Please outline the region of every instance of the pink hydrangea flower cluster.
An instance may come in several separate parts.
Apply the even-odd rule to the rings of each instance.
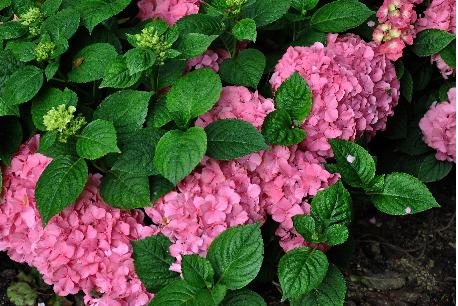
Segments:
[[[379,51],[387,56],[390,60],[394,61],[400,58],[406,45],[412,45],[415,37],[415,31],[414,24],[417,19],[417,15],[414,9],[414,5],[423,1],[416,0],[385,0],[379,9],[376,14],[379,24],[373,33],[373,39],[379,47]]]
[[[199,10],[199,0],[140,0],[137,4],[139,9],[138,18],[143,21],[144,20],[156,18],[160,18],[166,21],[170,26],[180,19],[185,16],[193,14],[197,14]]]
[[[456,162],[456,88],[451,88],[448,93],[448,100],[440,103],[433,103],[431,107],[420,121],[419,125],[423,133],[423,138],[426,144],[437,151],[436,158],[443,161],[446,160],[452,162]]]
[[[199,69],[204,67],[208,67],[217,72],[219,71],[219,65],[226,59],[230,58],[230,55],[228,51],[224,49],[218,49],[216,50],[207,50],[206,52],[191,59],[187,63],[187,71],[191,70],[192,68]]]
[[[339,36],[330,33],[327,38],[327,47],[318,42],[309,47],[290,47],[276,66],[270,82],[274,91],[289,77],[296,71],[306,80],[313,94],[313,109],[301,127],[308,133],[305,141],[299,146],[306,151],[310,152],[321,161],[333,155],[327,138],[337,138],[347,140],[354,140],[364,134],[371,136],[377,131],[385,129],[388,117],[393,115],[393,108],[397,105],[399,97],[399,82],[396,77],[394,66],[378,49],[374,43],[367,43],[354,34]]]
[[[447,31],[451,33],[456,33],[456,0],[433,0],[430,5],[425,11],[423,15],[425,16],[417,20],[416,27],[417,32],[427,29],[437,29]],[[438,53],[431,57],[431,62],[435,63],[444,78],[446,79],[454,73],[454,69],[448,66]]]
[[[4,173],[4,192],[0,205],[0,250],[5,250],[12,259],[35,267],[43,274],[45,282],[54,286],[54,291],[60,295],[74,294],[81,290],[85,293],[84,301],[87,305],[110,306],[142,306],[147,304],[152,295],[148,293],[136,275],[134,270],[130,240],[140,239],[155,233],[155,228],[142,225],[144,215],[139,211],[127,212],[111,208],[103,202],[98,192],[101,175],[91,175],[85,188],[76,203],[51,219],[45,228],[43,228],[34,197],[35,186],[39,177],[51,160],[36,152],[39,139],[35,137],[21,148],[19,152],[12,160],[11,165]],[[93,297],[94,292],[101,297]]]

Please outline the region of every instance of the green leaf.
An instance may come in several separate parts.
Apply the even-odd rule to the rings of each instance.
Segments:
[[[258,224],[252,224],[234,227],[227,229],[216,238],[209,247],[207,257],[210,261],[215,271],[215,275],[218,282],[223,284],[228,288],[233,290],[242,288],[252,281],[256,276],[260,269],[262,262],[264,250],[260,229]]]
[[[318,192],[312,200],[311,216],[328,224],[336,224],[341,223],[345,225],[350,225],[352,214],[350,193],[345,189],[340,179],[338,182]]]
[[[323,234],[323,226],[320,224],[316,224],[315,219],[308,215],[297,215],[292,217],[293,221],[294,227],[299,234],[307,241],[316,243],[323,242],[324,239]]]
[[[169,270],[170,266],[176,260],[169,254],[170,242],[165,236],[159,235],[154,235],[141,240],[131,242],[133,249],[133,255],[135,270],[136,273],[142,282],[149,291],[156,292],[163,287],[179,279],[179,274]]]
[[[30,100],[37,94],[41,87],[43,83],[43,75],[42,71],[38,68],[34,66],[26,66],[21,68],[12,74],[10,78],[5,82],[4,86],[3,97],[6,102],[10,105],[15,105],[24,103]]]
[[[175,185],[173,184],[169,181],[161,176],[152,176],[150,180],[150,186],[151,192],[152,204],[155,204],[158,200],[160,198],[171,191],[175,188]]]
[[[212,297],[210,293],[207,289],[200,289],[193,286],[182,280],[176,281],[168,285],[156,294],[149,306],[216,306],[216,304],[212,303]]]
[[[70,156],[61,156],[56,158],[49,164],[40,177],[36,186],[35,195],[38,209],[42,219],[43,225],[46,225],[51,218],[73,203],[78,197],[83,190],[87,180],[88,174],[88,169],[84,159]]]
[[[220,75],[223,80],[231,84],[238,85],[248,86],[256,89],[262,76],[266,63],[266,59],[262,52],[261,52],[256,49],[247,49],[240,52],[240,54],[235,58],[226,59],[220,66]]]
[[[95,111],[93,115],[95,119],[103,119],[108,121],[112,121],[118,134],[121,134],[139,130],[145,121],[147,113],[149,101],[151,97],[152,93],[148,92],[131,90],[122,90],[124,91],[119,91],[105,98]]]
[[[127,51],[124,55],[125,61],[130,75],[133,75],[139,72],[145,71],[153,66],[156,60],[156,56],[152,50],[145,48],[135,48]]]
[[[345,280],[343,276],[336,266],[330,264],[326,275],[324,279],[320,285],[315,289],[307,293],[298,299],[291,301],[291,306],[343,306],[344,304],[346,292],[346,285]]]
[[[271,23],[281,18],[288,10],[290,6],[291,0],[284,0],[280,1],[276,0],[256,0],[253,4],[242,7],[241,14],[240,13],[241,18],[249,18],[253,19],[258,27],[262,27]]]
[[[262,128],[262,134],[268,144],[288,146],[302,142],[306,135],[305,131],[298,127],[293,127],[293,122],[291,118],[287,112],[283,110],[275,110],[267,115],[264,121]]]
[[[11,117],[1,117],[0,120],[0,158],[6,166],[10,166],[11,156],[17,152],[19,147],[22,142],[23,136],[23,130],[20,122],[17,118]]]
[[[20,22],[14,21],[8,21],[1,24],[0,25],[0,41],[3,40],[13,39],[18,38],[26,34],[28,29],[27,27],[23,26]]]
[[[57,13],[61,5],[63,0],[46,0],[41,7],[41,11],[44,16],[48,17],[53,15]]]
[[[11,41],[6,44],[6,49],[11,51],[17,59],[23,62],[27,62],[31,61],[35,59],[35,47],[36,47],[35,43],[26,41]]]
[[[395,173],[397,172],[386,175],[383,190],[379,192],[373,192],[369,193],[373,202],[377,209],[387,214],[394,215],[399,215],[414,214],[436,207],[440,207],[426,186],[418,179],[406,173]]]
[[[232,29],[232,33],[239,41],[248,40],[255,42],[256,40],[257,35],[256,28],[256,23],[253,19],[249,18],[245,18],[237,22]]]
[[[221,35],[225,28],[224,22],[221,19],[217,17],[204,14],[192,14],[184,17],[177,21],[176,25],[180,33],[199,33],[209,35]]]
[[[0,95],[0,117],[5,116],[14,116],[19,117],[20,115],[19,110],[19,106],[17,105],[9,105]]]
[[[108,87],[115,88],[126,88],[130,87],[135,84],[139,80],[141,76],[140,72],[131,75],[127,65],[126,58],[119,56],[110,63],[107,67],[104,73],[103,80],[99,87],[100,88],[104,88]]]
[[[375,162],[371,155],[363,148],[357,144],[349,141],[331,139],[329,140],[336,160],[336,166],[338,171],[341,175],[343,181],[356,188],[362,188],[368,184],[372,180],[375,175]]]
[[[115,49],[111,44],[105,43],[95,43],[84,48],[73,57],[73,69],[67,74],[70,81],[78,83],[85,83],[97,80],[103,77],[106,67],[116,59],[118,55]]]
[[[348,240],[349,234],[348,228],[345,225],[341,224],[334,224],[330,226],[329,226],[326,231],[326,238],[325,242],[329,245],[337,245],[342,244]]]
[[[40,141],[40,144],[38,152],[42,154],[51,158],[55,158],[63,156],[72,156],[78,158],[76,151],[76,138],[71,138],[65,143],[60,142],[56,141],[57,133],[53,132],[47,132]]]
[[[369,9],[365,4],[355,0],[337,0],[322,6],[312,15],[311,24],[314,28],[323,32],[344,32],[348,30],[359,26],[371,16],[374,12]]]
[[[91,33],[94,27],[100,23],[121,12],[130,4],[131,0],[79,0],[78,8],[82,16],[83,22]]]
[[[154,158],[154,165],[158,172],[174,184],[176,184],[191,172],[198,164],[202,159],[205,153],[207,146],[207,140],[206,135],[203,129],[198,127],[192,127],[185,132],[174,130],[168,132],[158,141]]]
[[[153,104],[151,106],[146,121],[146,125],[149,126],[157,128],[161,128],[162,127],[173,120],[172,116],[168,110],[166,104],[166,100],[165,96],[160,96],[157,101]]]
[[[318,250],[305,247],[298,247],[288,252],[280,259],[278,271],[278,276],[284,297],[290,298],[296,298],[307,292],[318,287],[325,277],[327,272],[329,263],[325,254]]]
[[[117,208],[126,209],[130,209],[146,207],[150,205],[150,193],[148,177],[119,172],[117,171],[112,171],[104,177],[101,186],[100,193],[105,202],[111,206]]]
[[[100,119],[97,119],[88,124],[81,132],[76,143],[76,149],[79,156],[87,159],[94,160],[102,157],[109,153],[120,153],[117,143],[116,131],[112,122]]]
[[[55,14],[52,15],[44,21],[42,27],[42,31],[49,33],[53,41],[58,41],[63,38],[67,40],[71,38],[76,32],[79,26],[80,22],[80,16],[78,12],[72,9],[65,9]]]
[[[417,55],[421,57],[428,56],[438,53],[442,50],[448,45],[455,39],[455,35],[442,30],[434,29],[427,29],[418,33],[415,39],[412,47],[412,51]]]
[[[413,90],[413,81],[412,76],[408,70],[405,70],[405,71],[402,78],[401,79],[401,95],[410,103],[412,102]]]
[[[301,122],[305,120],[312,108],[312,93],[307,83],[300,74],[296,71],[285,81],[281,85],[278,89],[275,96],[275,103],[276,109],[288,112],[292,119],[297,120]]]
[[[0,10],[4,9],[11,5],[11,0],[0,0]]]
[[[186,66],[186,60],[170,60],[158,67],[158,73],[156,81],[156,90],[160,90],[172,85],[174,82],[182,76],[185,70]]]
[[[400,80],[401,80],[403,76],[406,69],[402,61],[403,60],[399,60],[395,62],[394,63],[397,79]]]
[[[210,294],[211,294],[213,302],[216,304],[214,305],[220,305],[223,301],[226,296],[227,292],[227,287],[221,284],[216,284],[211,290]]]
[[[446,62],[448,66],[455,69],[456,67],[456,40],[453,40],[449,45],[440,51],[440,55],[442,59]]]
[[[205,129],[207,136],[207,155],[218,160],[232,160],[262,150],[268,150],[270,146],[267,146],[261,133],[251,124],[242,120],[234,119],[225,119],[216,121],[208,125]]]
[[[220,306],[267,306],[266,302],[263,299],[259,294],[250,290],[246,289],[240,289],[242,290],[233,291],[229,293]]]
[[[23,65],[24,64],[17,60],[10,50],[0,50],[0,67],[3,67],[0,71],[0,92],[1,94],[1,90],[5,83],[12,74],[18,70],[23,66]],[[0,98],[4,95],[0,94]]]
[[[121,172],[125,172],[130,174],[148,176],[158,174],[154,167],[153,162],[156,146],[160,139],[164,135],[164,131],[153,128],[145,128],[129,134],[121,148],[122,153],[112,166],[112,170],[116,170]]]
[[[445,161],[440,161],[436,159],[434,154],[429,154],[426,158],[422,160],[420,166],[419,165],[418,177],[422,182],[428,183],[438,181],[444,178],[450,173],[453,168],[453,163]]]
[[[207,35],[199,33],[190,33],[186,34],[179,39],[177,43],[177,49],[181,54],[181,58],[188,59],[194,57],[203,53],[208,49],[211,44],[218,36],[216,35]]]
[[[193,286],[199,288],[210,287],[213,283],[214,271],[209,261],[205,258],[201,257],[197,255],[183,255],[181,264],[183,276],[186,281]]]
[[[31,110],[32,120],[35,126],[38,130],[45,131],[46,128],[43,122],[43,117],[47,114],[49,110],[63,104],[67,106],[75,106],[76,108],[78,97],[74,92],[67,88],[62,91],[56,88],[48,88],[36,96],[32,101],[32,105]]]
[[[306,12],[314,8],[318,4],[319,0],[292,0],[291,6],[303,14],[308,13]]]
[[[48,64],[45,69],[45,75],[48,81],[52,79],[55,75],[57,72],[59,68],[59,62],[52,62]]]
[[[221,81],[217,74],[207,67],[202,69],[199,69],[187,74],[175,82],[167,95],[167,99],[166,102],[167,108],[178,125],[183,127],[187,126],[191,119],[201,115],[211,109],[213,105],[217,102],[220,96],[222,89]]]

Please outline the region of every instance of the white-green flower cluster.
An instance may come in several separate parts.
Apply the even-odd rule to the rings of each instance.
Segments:
[[[56,45],[52,42],[40,42],[35,49],[35,53],[37,61],[45,61],[49,60],[52,56],[52,55],[56,48]]]
[[[34,7],[32,8],[31,8],[25,13],[21,16],[20,15],[20,20],[21,24],[28,27],[30,32],[33,36],[37,36],[40,32],[40,28],[43,21],[43,16],[39,8],[38,7]]]
[[[74,106],[70,106],[67,108],[65,104],[61,104],[60,106],[54,107],[48,111],[46,115],[43,116],[43,122],[45,126],[47,131],[54,131],[58,133],[60,142],[67,142],[68,138],[74,135],[86,124],[86,120],[81,116],[75,117],[76,108]]]
[[[153,50],[156,55],[156,62],[163,63],[167,56],[167,52],[172,46],[172,42],[167,41],[164,35],[159,34],[157,30],[153,27],[147,27],[142,29],[141,33],[133,35],[134,36],[139,47],[148,48]]]

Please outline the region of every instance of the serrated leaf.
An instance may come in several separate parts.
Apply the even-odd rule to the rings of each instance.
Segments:
[[[6,44],[6,49],[11,51],[17,59],[23,62],[27,62],[31,61],[35,59],[35,47],[36,47],[35,43],[26,41],[11,41]]]
[[[21,68],[24,64],[17,60],[14,56],[10,50],[0,50],[0,67],[3,67],[0,71],[0,92],[1,94],[1,90],[5,83],[12,74]],[[4,95],[0,95],[1,98]]]
[[[454,39],[452,42],[448,44],[449,45],[440,51],[440,56],[446,63],[446,64],[452,68],[456,68],[456,42]]]
[[[20,22],[14,21],[8,21],[1,24],[0,25],[0,40],[5,40],[18,38],[26,34],[28,29],[27,27],[23,26]]]
[[[257,293],[247,289],[243,289],[235,291],[231,291],[226,297],[220,306],[267,306],[267,305],[263,298]]]
[[[292,119],[302,122],[309,114],[312,108],[312,93],[307,83],[300,74],[296,71],[285,81],[281,85],[276,92],[275,97],[275,103],[276,109],[288,112]]]
[[[229,289],[239,289],[245,286],[255,278],[260,269],[262,262],[264,250],[260,229],[258,224],[250,224],[229,228],[219,235],[212,243],[209,248],[207,256],[215,271],[215,276],[218,282],[223,284]]]
[[[131,0],[79,0],[78,8],[82,16],[83,22],[91,33],[95,26],[102,22],[119,13],[123,10],[130,4]]]
[[[232,29],[232,33],[237,39],[241,41],[244,40],[249,40],[255,42],[256,40],[257,35],[256,28],[256,23],[253,19],[249,18],[245,18],[237,22]]]
[[[207,135],[207,155],[217,160],[231,160],[259,151],[269,149],[269,146],[267,146],[261,133],[259,133],[255,127],[249,123],[242,120],[234,119],[224,119],[213,122],[204,129]]]
[[[43,83],[43,75],[42,70],[34,66],[26,66],[21,68],[12,74],[10,78],[5,82],[3,90],[3,97],[6,102],[10,105],[15,105],[24,103],[30,100],[37,94],[41,87]]]
[[[256,88],[262,76],[266,63],[266,59],[262,52],[261,52],[256,49],[245,49],[235,59],[231,58],[225,60],[220,66],[220,71],[221,79],[231,84],[247,86],[254,88]]]
[[[372,180],[375,175],[375,162],[371,155],[363,148],[357,144],[349,141],[331,139],[329,140],[336,160],[336,166],[338,171],[341,175],[343,181],[356,188],[362,188],[368,184]]]
[[[438,53],[442,50],[448,45],[455,39],[455,35],[451,34],[446,31],[435,29],[427,29],[418,33],[415,39],[412,47],[412,51],[417,55],[421,57],[428,56]]]
[[[58,157],[65,156],[74,156],[75,158],[79,158],[76,152],[76,138],[71,138],[65,143],[60,142],[56,141],[57,133],[51,132],[47,132],[41,139],[39,148],[38,152],[53,159]]]
[[[51,218],[73,203],[78,197],[83,190],[87,180],[88,174],[88,169],[84,159],[70,156],[61,156],[56,158],[49,164],[40,177],[36,186],[35,194],[38,210],[39,210],[43,225],[46,225]]]
[[[445,161],[440,161],[436,159],[434,154],[430,154],[422,160],[420,166],[419,165],[418,177],[422,182],[428,183],[438,181],[442,179],[448,175],[452,171],[453,167],[453,163]]]
[[[129,209],[140,208],[149,206],[150,202],[150,194],[148,177],[119,172],[117,171],[112,171],[104,177],[101,186],[100,193],[105,202],[114,208]]]
[[[11,117],[1,117],[0,120],[0,158],[6,166],[10,165],[12,155],[16,153],[19,147],[22,142],[23,136],[23,131],[21,123],[17,118]]]
[[[14,116],[19,117],[20,113],[19,112],[19,106],[17,105],[9,105],[0,95],[0,117],[5,116]]]
[[[185,16],[179,20],[176,24],[180,33],[199,33],[209,35],[220,35],[224,31],[225,27],[224,22],[222,22],[220,18],[204,14],[194,14]]]
[[[210,293],[207,289],[200,289],[193,286],[182,280],[176,281],[168,285],[156,294],[149,306],[216,306],[216,304],[212,303],[212,297]]]
[[[124,55],[125,61],[130,75],[133,75],[139,72],[145,71],[153,66],[156,60],[156,56],[152,50],[144,48],[135,48],[127,51]]]
[[[149,126],[157,128],[161,128],[162,127],[173,120],[172,116],[168,110],[166,104],[166,97],[162,96],[158,98],[158,99],[150,108],[146,121],[146,125]]]
[[[96,43],[85,47],[73,57],[73,69],[67,74],[70,81],[78,83],[85,83],[97,80],[103,77],[106,67],[116,59],[118,55],[115,49],[111,44],[105,43]]]
[[[205,258],[201,257],[198,255],[183,255],[182,258],[181,266],[184,279],[186,281],[190,284],[195,287],[200,288],[210,287],[213,283],[214,271],[209,261]]]
[[[345,298],[346,292],[346,285],[345,280],[343,276],[336,266],[330,264],[326,275],[324,279],[320,285],[315,289],[306,294],[298,299],[291,301],[291,306],[343,306]]]
[[[345,225],[341,224],[333,224],[326,229],[326,235],[325,242],[329,245],[338,245],[343,243],[346,242],[349,236],[348,228]]]
[[[217,74],[207,67],[202,69],[199,69],[187,74],[175,82],[167,95],[166,102],[167,108],[178,125],[184,127],[194,118],[203,114],[212,108],[212,107],[219,99],[222,89],[221,81]]]
[[[264,121],[262,128],[262,134],[268,144],[276,144],[280,145],[287,146],[300,143],[304,139],[306,135],[305,131],[298,127],[293,127],[293,122],[291,118],[287,112],[283,110],[275,110],[267,115]]]
[[[202,159],[205,153],[207,146],[207,140],[206,135],[203,129],[198,127],[192,127],[185,132],[174,130],[168,132],[161,138],[156,147],[156,150],[154,158],[154,165],[160,174],[173,183],[176,184],[191,172],[198,164]]]
[[[80,22],[80,16],[76,10],[70,9],[65,9],[55,14],[52,15],[43,22],[41,30],[44,32],[49,33],[53,41],[58,41],[63,38],[67,40],[71,38],[76,32],[79,26]]]
[[[373,192],[369,193],[373,202],[377,209],[387,214],[394,215],[399,215],[414,214],[436,207],[440,207],[426,186],[418,179],[406,173],[395,173],[397,172],[386,175],[383,190],[379,192]]]
[[[113,165],[111,170],[116,170],[121,172],[125,172],[131,174],[148,176],[158,174],[154,167],[153,162],[156,146],[160,139],[164,134],[165,132],[161,130],[153,128],[144,128],[128,135],[125,142],[121,145],[122,154],[117,159]]]
[[[105,98],[97,108],[93,115],[94,119],[103,119],[108,121],[112,121],[118,134],[121,134],[139,130],[142,126],[146,118],[149,101],[153,93],[148,92],[131,90],[121,90]]]
[[[172,60],[166,61],[163,65],[159,66],[156,81],[156,90],[160,90],[172,85],[172,84],[182,76],[185,71],[186,65],[186,60],[178,60],[174,59]]]
[[[184,35],[178,40],[176,49],[181,53],[181,58],[188,59],[194,57],[203,53],[208,49],[211,44],[218,36],[216,35],[207,35],[199,33],[189,33]]]
[[[308,215],[297,215],[292,217],[294,227],[299,234],[308,242],[323,242],[323,227],[319,224],[317,225],[314,218]]]
[[[326,4],[321,7],[312,15],[311,22],[312,27],[323,32],[344,32],[360,25],[370,17],[374,12],[369,9],[365,4],[355,0],[338,0]]]
[[[153,205],[157,202],[159,198],[160,198],[171,191],[175,188],[175,185],[173,184],[169,181],[161,176],[152,176],[150,180],[150,186],[152,202]]]
[[[57,13],[62,3],[62,0],[46,0],[41,7],[41,10],[43,15],[48,17],[53,15]]]
[[[99,88],[104,88],[108,87],[115,88],[127,88],[132,86],[137,83],[141,76],[141,71],[131,75],[127,65],[126,59],[123,57],[119,56],[111,62],[106,68],[104,72],[103,79],[102,83],[100,84]]]
[[[136,273],[142,282],[149,291],[156,292],[163,287],[179,279],[179,274],[169,270],[170,266],[175,260],[169,253],[170,241],[165,236],[159,235],[154,235],[141,240],[131,242],[133,249],[133,255],[135,270]]]
[[[331,225],[341,223],[347,226],[351,221],[352,214],[351,211],[351,197],[349,192],[344,187],[340,179],[338,182],[318,192],[312,200],[311,214],[313,217]]]
[[[298,247],[288,252],[280,259],[278,273],[280,283],[284,297],[290,298],[296,298],[318,287],[325,277],[326,275],[329,263],[326,256],[323,252],[306,247]]]
[[[32,101],[32,105],[31,110],[32,120],[36,128],[42,131],[47,130],[43,122],[43,116],[45,116],[49,110],[63,104],[67,107],[70,106],[75,106],[76,108],[78,97],[74,92],[67,88],[62,91],[56,88],[48,88],[35,97]]]
[[[48,81],[52,79],[55,75],[57,72],[59,68],[59,62],[52,62],[48,64],[45,69],[45,74],[46,78]]]
[[[249,18],[253,19],[258,27],[262,27],[267,25],[281,18],[288,10],[290,6],[291,0],[284,0],[280,1],[276,0],[258,0],[249,5],[243,6],[240,14],[241,18]]]
[[[100,119],[97,119],[88,124],[81,132],[76,143],[76,149],[79,156],[87,159],[94,160],[102,157],[109,153],[120,153],[117,143],[116,131],[112,122]]]

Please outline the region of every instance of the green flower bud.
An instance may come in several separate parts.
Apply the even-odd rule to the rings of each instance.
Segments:
[[[21,16],[20,20],[21,24],[28,27],[29,28],[29,32],[34,36],[38,35],[40,32],[40,28],[43,21],[43,16],[41,13],[40,9],[36,7],[34,7],[29,9],[26,13]]]
[[[35,49],[35,53],[37,61],[46,61],[50,59],[56,47],[56,45],[54,43],[50,42],[40,42]]]
[[[240,13],[242,6],[248,1],[246,0],[226,0],[226,3],[229,13],[236,15]]]
[[[140,47],[152,49],[156,55],[156,60],[159,64],[163,63],[165,59],[166,51],[171,48],[172,44],[166,41],[163,35],[159,35],[154,27],[148,27],[143,29],[142,28],[142,32],[134,35],[135,39],[136,39],[137,43]]]
[[[86,123],[85,119],[83,117],[79,116],[75,118],[74,113],[76,112],[76,108],[73,106],[66,107],[65,104],[61,104],[60,106],[54,107],[47,112],[43,117],[43,122],[45,126],[47,131],[56,131],[59,135],[59,141],[65,143],[68,139],[70,137],[76,134]]]

